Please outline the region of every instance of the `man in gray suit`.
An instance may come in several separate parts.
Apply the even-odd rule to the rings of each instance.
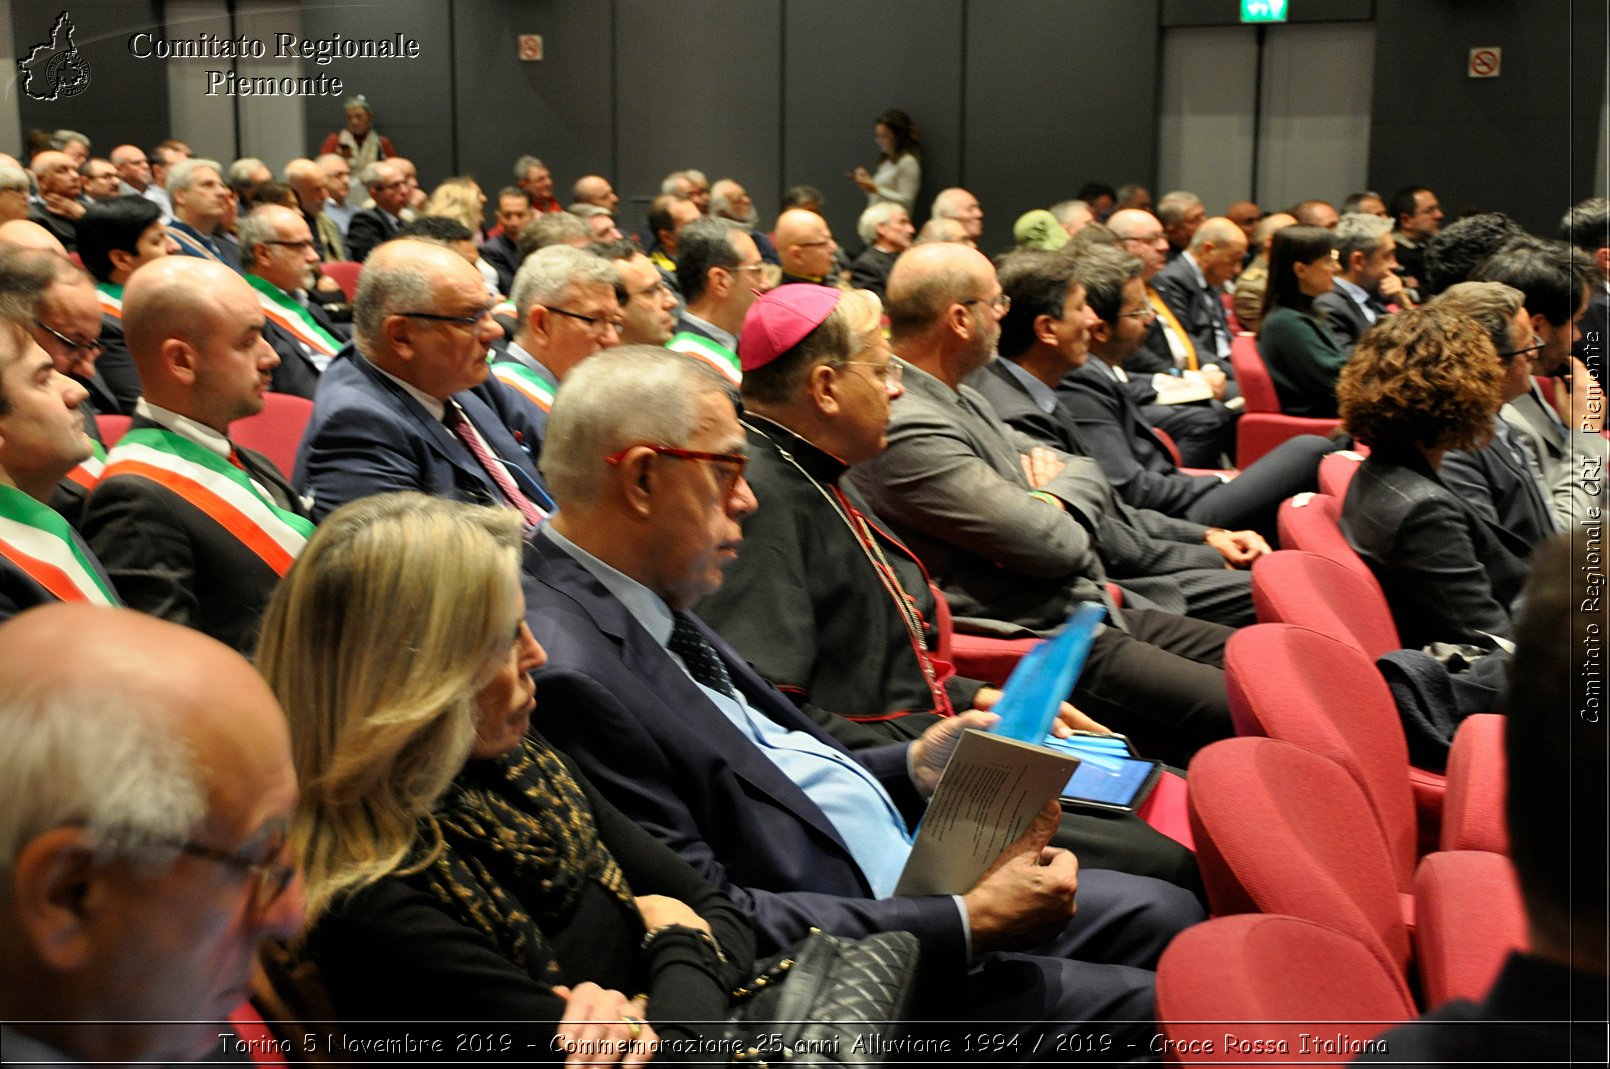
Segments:
[[[888,287],[892,347],[905,362],[905,395],[893,403],[888,448],[880,457],[854,467],[848,477],[921,559],[946,594],[960,625],[1002,634],[1055,628],[1079,602],[1103,601],[1112,622],[1098,637],[1072,699],[1082,710],[1119,730],[1145,736],[1148,748],[1181,760],[1206,742],[1232,734],[1220,664],[1230,629],[1152,609],[1118,610],[1106,592],[1106,571],[1093,537],[1113,506],[1113,494],[1094,461],[1040,446],[1002,424],[987,400],[961,383],[994,358],[1002,314],[1009,303],[987,258],[969,247],[949,243],[914,247],[895,264]]]
[[[1360,336],[1382,316],[1388,314],[1387,304],[1401,299],[1403,284],[1397,273],[1396,245],[1392,237],[1390,221],[1380,216],[1351,213],[1342,217],[1335,230],[1335,240],[1340,266],[1332,291],[1314,298],[1315,310],[1343,348],[1349,352]]]

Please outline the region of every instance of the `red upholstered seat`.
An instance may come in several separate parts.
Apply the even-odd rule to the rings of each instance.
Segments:
[[[123,415],[109,414],[97,414],[94,418],[103,444],[108,450],[114,445],[128,429],[131,423],[131,417]]]
[[[1230,360],[1245,407],[1237,425],[1237,466],[1243,469],[1286,440],[1301,434],[1327,435],[1339,425],[1339,420],[1286,415],[1281,410],[1277,393],[1252,335],[1238,334],[1232,340]]]
[[[350,261],[323,262],[319,267],[322,274],[336,282],[341,288],[348,302],[354,300],[362,264]]]
[[[266,395],[263,412],[233,422],[230,426],[230,437],[236,444],[263,453],[288,479],[292,473],[299,443],[313,408],[312,402],[302,397],[271,392]]]
[[[1526,948],[1529,941],[1524,905],[1512,865],[1507,857],[1484,851],[1469,850],[1427,854],[1419,867],[1414,888],[1420,924],[1427,933],[1457,933],[1457,938],[1422,938],[1417,940],[1418,965],[1422,983],[1422,1003],[1430,1010],[1455,997],[1477,1001],[1487,993],[1510,952]]]
[[[1339,1062],[1348,1058],[1303,1042],[1302,1033],[1329,1038],[1340,1032],[1362,1042],[1417,1013],[1397,982],[1357,940],[1310,921],[1289,916],[1250,914],[1216,918],[1180,933],[1163,954],[1157,969],[1157,1010],[1164,1040],[1164,1062],[1186,1066],[1235,1063]]]
[[[1287,914],[1319,923],[1357,939],[1393,979],[1404,1002],[1412,1001],[1406,979],[1411,949],[1397,893],[1394,864],[1365,796],[1349,774],[1336,763],[1290,743],[1268,738],[1236,738],[1211,744],[1197,753],[1189,767],[1189,811],[1201,871],[1213,914],[1254,912]]]
[[[1348,486],[1364,458],[1363,454],[1355,450],[1341,450],[1324,456],[1320,462],[1317,474],[1319,492],[1331,496],[1339,502],[1344,501]]]
[[[1468,716],[1459,726],[1450,751],[1447,769],[1447,791],[1444,803],[1440,848],[1445,851],[1485,851],[1505,855],[1510,853],[1505,810],[1507,790],[1507,765],[1504,747],[1505,717],[1493,713]]]
[[[1302,493],[1281,503],[1276,520],[1281,548],[1302,550],[1318,554],[1345,566],[1369,582],[1378,584],[1373,572],[1347,541],[1340,528],[1341,500],[1326,494]]]
[[[1252,595],[1259,623],[1292,623],[1354,646],[1372,661],[1402,647],[1389,606],[1378,584],[1319,554],[1295,550],[1281,550],[1258,559],[1252,570]]]

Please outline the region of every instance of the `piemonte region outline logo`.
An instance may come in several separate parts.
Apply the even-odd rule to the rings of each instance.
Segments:
[[[62,11],[56,19],[48,42],[33,46],[25,58],[18,60],[22,89],[30,99],[41,101],[57,101],[77,95],[88,87],[90,68],[73,41],[75,28],[68,12]]]

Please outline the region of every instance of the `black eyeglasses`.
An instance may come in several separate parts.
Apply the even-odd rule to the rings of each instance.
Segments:
[[[458,316],[427,312],[405,312],[393,313],[404,317],[463,325],[473,327],[492,314],[495,305],[489,305],[475,312]]]
[[[307,251],[315,248],[315,243],[311,240],[292,241],[288,240],[263,240],[261,244],[273,245]]]
[[[749,459],[745,454],[704,452],[647,443],[637,443],[604,458],[605,462],[613,466],[618,466],[632,449],[642,447],[650,450],[657,455],[678,459],[708,463],[714,466],[722,483],[723,497],[731,497],[745,471]]]
[[[162,840],[144,844],[154,849],[169,849],[246,872],[250,881],[248,904],[249,916],[255,919],[263,917],[283,895],[296,875],[296,866],[274,863],[284,853],[289,831],[282,825],[276,825],[270,832],[266,844],[258,852],[259,856],[252,857],[190,841]],[[67,826],[87,827],[86,821],[66,821]]]
[[[103,351],[105,347],[98,339],[88,342],[83,342],[75,340],[35,318],[35,325],[46,332],[63,345],[69,352],[74,354],[80,359],[86,359],[91,355]]]
[[[1528,345],[1520,348],[1499,351],[1498,355],[1503,358],[1509,359],[1519,356],[1529,356],[1544,349],[1546,344],[1543,340],[1539,339]]]
[[[618,333],[625,328],[625,319],[586,315],[554,306],[542,305],[547,311],[585,323],[597,334],[602,334],[611,328]]]
[[[1004,315],[1009,309],[1011,305],[1011,297],[1003,293],[992,297],[983,297],[964,300],[959,303],[965,306],[980,304],[987,305],[999,315]]]

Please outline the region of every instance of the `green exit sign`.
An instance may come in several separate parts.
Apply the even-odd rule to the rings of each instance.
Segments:
[[[1240,0],[1240,22],[1245,23],[1270,23],[1287,21],[1288,0]]]

